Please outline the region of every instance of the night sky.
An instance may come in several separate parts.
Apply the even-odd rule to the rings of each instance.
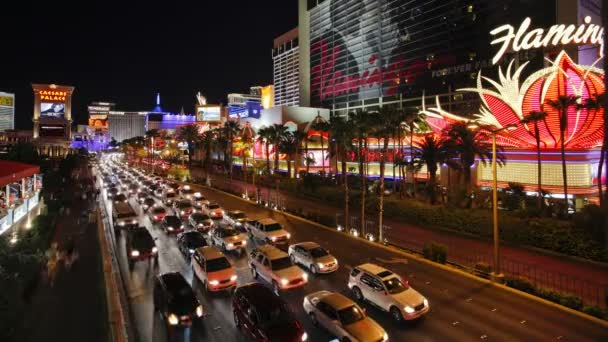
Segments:
[[[272,64],[271,51],[274,38],[297,26],[297,0],[232,1],[226,0],[177,1],[173,0],[157,5],[142,1],[123,1],[119,3],[82,1],[75,7],[62,1],[39,2],[11,1],[16,8],[7,8],[4,3],[0,23],[1,48],[0,53],[0,91],[16,93],[16,129],[32,129],[33,95],[30,83],[51,83],[75,86],[73,116],[77,123],[84,123],[87,117],[86,106],[93,101],[115,101],[119,110],[150,110],[154,107],[155,92],[160,91],[163,110],[178,112],[182,106],[187,113],[193,113],[196,92],[201,91],[211,103],[225,103],[228,92],[247,92],[249,86],[272,84]]]

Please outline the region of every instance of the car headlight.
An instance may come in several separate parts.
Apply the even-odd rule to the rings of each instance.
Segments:
[[[132,250],[131,252],[131,256],[134,257],[138,257],[140,254],[141,253],[137,250]]]
[[[148,207],[148,206],[144,204],[142,207],[144,208],[142,209],[147,209]]]
[[[273,242],[276,241],[277,238],[274,236],[272,237],[271,238],[271,239]]]
[[[242,244],[244,247],[247,243],[247,241],[245,240],[244,241],[243,239]]]
[[[385,332],[383,335],[382,341],[384,342],[388,341],[388,334]]]
[[[281,284],[284,286],[286,286],[289,282],[287,279],[283,278],[281,280]]]
[[[170,314],[168,317],[168,321],[170,325],[177,325],[179,322],[178,317],[174,314]]]
[[[125,222],[123,221],[122,221],[118,223],[120,227],[121,226],[125,226]]]
[[[429,303],[427,299],[425,298],[423,301],[425,307],[429,305]]]
[[[152,253],[157,253],[158,251],[157,247],[153,247],[152,249]]]
[[[184,215],[185,213],[184,209],[183,211],[182,209],[180,212],[181,215]]]
[[[192,254],[196,251],[193,249],[189,249],[189,253]]]
[[[227,247],[231,247],[230,248],[235,246],[232,244],[234,243],[228,243]]]
[[[291,235],[289,233],[286,235],[287,239],[290,239]]]
[[[306,332],[304,332],[301,337],[301,341],[304,342],[308,340],[308,336]]]
[[[204,224],[203,223],[199,223],[198,225],[199,229],[200,227],[204,227]]]
[[[198,305],[196,309],[196,313],[197,317],[202,317],[203,315],[203,309],[202,305]]]
[[[210,283],[210,285],[215,286],[219,285],[219,281],[217,280],[212,280],[208,283]]]
[[[153,218],[156,220],[157,220],[160,218],[156,215],[155,214]]]
[[[169,227],[167,228],[169,231],[173,231],[173,227]]]
[[[318,263],[317,266],[321,269],[325,268],[325,265],[322,263]]]
[[[308,274],[307,273],[303,273],[302,276],[302,278],[306,281],[308,281]]]
[[[230,279],[230,281],[236,281],[237,279],[237,275],[232,275]]]
[[[236,224],[236,226],[240,226],[243,224],[240,222],[236,222],[235,226]]]
[[[414,313],[415,311],[412,307],[408,306],[405,306],[404,309],[405,312],[409,314]]]
[[[180,224],[180,229],[183,229],[184,227],[183,223],[181,226]]]

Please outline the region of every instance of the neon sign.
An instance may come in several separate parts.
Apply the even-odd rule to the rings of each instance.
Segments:
[[[578,26],[572,25],[553,25],[547,30],[540,28],[535,28],[528,32],[531,22],[531,18],[525,18],[517,30],[511,25],[507,24],[494,29],[489,33],[493,36],[500,35],[490,43],[493,45],[502,44],[499,50],[493,58],[491,63],[496,64],[510,47],[512,51],[529,50],[527,49],[573,44],[592,44],[600,46],[600,56],[602,56],[604,43],[604,28],[598,25],[591,24],[591,17],[587,16],[584,19],[584,24]]]
[[[53,101],[63,101],[63,103],[66,99],[67,93],[68,92],[62,91],[42,90],[41,89],[38,93],[40,97],[40,100]]]

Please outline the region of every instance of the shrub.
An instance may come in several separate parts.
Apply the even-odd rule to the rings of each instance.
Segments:
[[[492,271],[492,266],[489,264],[485,262],[477,262],[474,267],[475,273],[476,274],[480,276],[487,277]]]
[[[579,297],[574,295],[566,294],[562,294],[559,303],[564,306],[577,310],[581,310],[583,306],[582,299]]]
[[[447,259],[447,246],[434,242],[425,244],[423,248],[423,256],[427,259],[431,260],[438,263],[444,264]]]
[[[585,306],[582,310],[583,312],[587,314],[598,318],[603,319],[606,317],[606,312],[600,307],[596,305],[592,306]]]
[[[507,286],[517,289],[521,291],[533,294],[535,293],[535,289],[534,286],[530,280],[524,277],[514,277],[508,276],[506,277],[505,278],[505,282]]]

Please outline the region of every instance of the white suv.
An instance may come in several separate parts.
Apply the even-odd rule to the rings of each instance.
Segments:
[[[308,275],[297,266],[293,265],[289,257],[286,253],[271,245],[263,245],[251,251],[249,258],[249,264],[251,268],[253,277],[256,279],[260,277],[272,285],[274,292],[278,295],[279,291],[304,286],[308,281]]]
[[[398,322],[405,320],[413,320],[427,313],[430,309],[428,301],[425,297],[412,288],[397,275],[390,271],[380,266],[370,263],[366,263],[353,268],[349,275],[348,286],[359,301],[367,300],[381,309],[391,314],[394,320]]]
[[[256,238],[271,244],[278,244],[287,243],[291,236],[288,232],[284,230],[280,224],[274,220],[269,218],[258,220],[249,226],[249,230],[250,238]]]

